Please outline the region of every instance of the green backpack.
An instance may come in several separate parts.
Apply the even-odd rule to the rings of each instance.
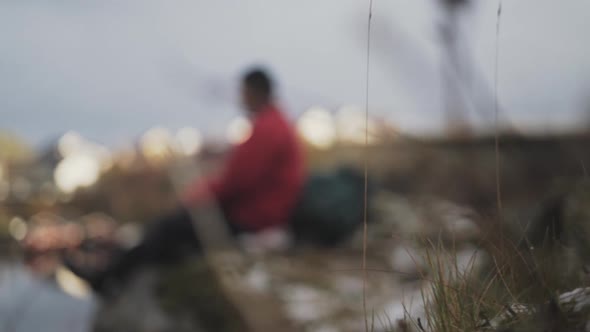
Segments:
[[[335,171],[311,174],[308,179],[294,213],[291,226],[297,242],[311,243],[326,246],[334,246],[351,237],[363,222],[364,214],[364,199],[365,187],[363,174],[350,168],[342,168]]]

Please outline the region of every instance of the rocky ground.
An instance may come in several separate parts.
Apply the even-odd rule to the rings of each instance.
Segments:
[[[294,331],[363,331],[366,317],[376,331],[391,331],[400,326],[396,321],[411,316],[407,332],[420,318],[425,326],[430,315],[423,302],[432,302],[434,278],[442,276],[452,286],[461,282],[464,274],[475,276],[488,270],[498,256],[488,244],[494,240],[490,230],[503,223],[515,236],[508,238],[520,240],[537,216],[545,214],[545,222],[536,234],[542,240],[548,231],[569,229],[562,238],[569,243],[569,254],[583,261],[589,232],[585,231],[590,195],[587,189],[571,189],[571,184],[581,182],[590,161],[585,153],[587,139],[576,139],[565,142],[534,142],[517,139],[503,143],[501,151],[503,214],[498,217],[496,208],[495,155],[491,142],[439,145],[406,144],[396,147],[387,147],[371,160],[371,173],[379,177],[385,188],[371,201],[373,218],[368,229],[366,285],[362,271],[362,232],[338,249],[301,248],[280,254],[241,256],[239,266],[222,259],[218,270],[251,297],[270,297],[282,313],[294,326]],[[145,270],[114,299],[98,303],[93,315],[85,320],[97,331],[245,331],[243,319],[227,299],[208,265],[202,258],[194,258],[175,268]],[[491,308],[484,318],[477,318],[473,329],[500,331],[536,331],[530,328],[517,328],[513,322],[538,321],[539,316],[574,319],[570,329],[557,331],[585,331],[587,290],[582,282],[551,289],[553,300],[548,295],[535,303],[514,298]],[[526,246],[535,255],[543,255],[559,246],[544,246],[541,242]],[[265,314],[269,309],[252,300],[251,311]],[[14,302],[1,302],[0,312],[5,318]],[[544,200],[550,195],[558,197],[564,192],[579,192],[553,202]],[[569,259],[561,258],[551,269],[562,271]],[[46,305],[43,310],[55,309],[63,313],[65,307]],[[519,262],[508,267],[517,272],[524,264]],[[0,279],[0,291],[6,289],[6,279]],[[363,289],[366,287],[366,316],[363,304]],[[347,157],[359,159],[350,151],[343,151]],[[559,218],[548,208],[555,204]],[[87,331],[92,328],[85,326],[73,331]],[[579,273],[582,262],[572,269]],[[560,310],[552,310],[555,303]]]
[[[369,320],[375,331],[388,331],[407,315],[424,318],[423,301],[424,278],[431,272],[425,258],[429,245],[425,240],[441,240],[453,244],[458,256],[448,255],[449,274],[454,274],[453,265],[464,271],[480,268],[486,258],[475,245],[480,234],[469,210],[441,200],[431,199],[413,200],[385,192],[379,195],[375,208],[376,221],[370,225],[367,261],[366,306]],[[233,282],[253,296],[269,296],[280,305],[282,314],[294,325],[296,331],[359,331],[365,328],[365,313],[363,305],[362,236],[359,234],[345,246],[335,249],[300,248],[286,253],[242,257],[244,263],[237,269],[233,266],[227,266],[224,273],[232,274]],[[209,279],[210,275],[201,258],[194,258],[175,268],[140,274],[138,279],[115,301],[99,312],[97,319],[98,331],[200,331],[205,326],[212,330],[233,330],[239,326],[239,317],[231,313],[231,305],[220,300],[222,294]],[[236,320],[235,325],[227,321]]]
[[[389,331],[406,317],[426,319],[423,302],[429,286],[428,277],[432,272],[426,258],[435,248],[434,243],[453,244],[453,253],[445,256],[448,276],[481,268],[488,257],[476,246],[482,235],[473,211],[437,198],[411,198],[384,191],[375,197],[368,236],[366,285],[362,269],[362,233],[360,232],[344,245],[334,249],[302,248],[279,253],[240,256],[240,265],[224,260],[220,268],[240,290],[249,296],[270,298],[280,307],[279,311],[294,326],[293,331],[363,331],[367,317],[374,331]],[[244,323],[232,304],[225,297],[223,290],[202,257],[195,257],[178,266],[163,268],[149,268],[141,272],[115,297],[103,300],[86,298],[84,303],[93,303],[93,315],[86,318],[94,331],[156,332],[175,331],[244,331]],[[250,308],[251,312],[268,310],[262,305],[257,308]],[[366,296],[366,315],[362,296]],[[88,327],[70,331],[89,331]],[[67,292],[60,291],[65,297]]]
[[[440,286],[461,288],[491,269],[499,258],[483,243],[489,240],[476,213],[469,209],[438,198],[413,198],[382,191],[373,203],[375,220],[370,224],[368,235],[366,293],[366,314],[363,306],[362,237],[360,233],[344,246],[337,249],[302,248],[287,253],[252,256],[245,255],[239,269],[231,265],[223,268],[237,287],[254,297],[259,295],[272,298],[280,307],[280,311],[295,327],[294,331],[363,331],[366,318],[374,331],[420,331],[418,318],[426,331],[438,331],[426,323],[439,313],[427,307],[440,304]],[[155,331],[241,330],[240,316],[232,311],[231,304],[219,300],[219,285],[211,284],[210,275],[202,260],[196,258],[181,266],[155,274],[156,286],[136,284],[140,291],[129,289],[125,301],[118,303],[124,308],[100,313],[98,320],[118,324],[131,319],[135,308],[149,306],[160,313],[153,316],[172,324]],[[586,331],[589,311],[588,289],[581,283],[566,284],[545,285],[549,294],[534,301],[523,302],[525,297],[506,297],[501,304],[483,305],[487,310],[470,329],[456,329],[468,331],[533,331],[556,325],[552,331]],[[564,219],[580,216],[588,205],[585,199],[587,191],[582,184],[569,193],[564,201]],[[565,273],[561,265],[552,265],[554,272]],[[154,290],[149,301],[144,298],[146,289]],[[515,273],[522,271],[521,266],[507,266]],[[567,259],[560,259],[559,264],[567,264]],[[266,311],[262,306],[251,310]],[[139,328],[125,331],[148,331]],[[570,224],[567,229],[577,229]]]

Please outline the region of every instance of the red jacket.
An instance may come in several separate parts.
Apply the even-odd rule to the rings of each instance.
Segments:
[[[196,204],[209,194],[213,195],[224,209],[225,214],[234,225],[241,229],[252,231],[256,231],[275,226],[282,226],[287,224],[302,188],[305,176],[303,154],[295,130],[277,107],[268,106],[255,116],[252,125],[252,133],[248,140],[235,148],[219,177],[192,185],[183,197],[184,202],[191,205]]]

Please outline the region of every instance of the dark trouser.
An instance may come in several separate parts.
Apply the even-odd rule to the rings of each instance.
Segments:
[[[123,281],[140,266],[152,264],[167,264],[177,262],[191,253],[200,253],[202,249],[195,229],[193,225],[191,214],[186,209],[180,209],[172,213],[160,218],[148,226],[149,227],[141,242],[135,247],[116,256],[108,267],[97,276],[96,284],[99,288],[107,281]],[[234,235],[240,232],[228,222],[230,230]]]

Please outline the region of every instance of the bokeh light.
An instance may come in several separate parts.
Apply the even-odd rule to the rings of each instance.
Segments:
[[[198,154],[202,147],[203,141],[202,137],[198,130],[188,127],[179,129],[175,136],[178,151],[183,154],[187,156]]]
[[[86,298],[91,295],[91,291],[89,285],[85,282],[79,278],[70,271],[62,267],[58,267],[55,273],[55,278],[58,285],[63,291],[73,297],[80,298]]]
[[[310,144],[317,148],[326,149],[332,147],[336,140],[336,130],[333,117],[329,111],[323,108],[317,107],[313,107],[303,114],[297,123],[297,129],[300,135]]]
[[[28,231],[28,227],[26,223],[22,218],[18,217],[13,217],[9,224],[9,232],[12,237],[16,240],[18,241],[22,241],[26,236]]]
[[[101,172],[101,166],[99,161],[95,158],[89,155],[80,153],[69,156],[63,159],[57,166],[54,173],[54,180],[58,188],[65,193],[72,193],[79,188],[91,186],[99,179]]]
[[[373,119],[367,119],[365,114],[362,108],[354,106],[344,106],[338,110],[335,121],[338,140],[341,142],[352,144],[357,144],[361,145],[366,143],[371,144],[375,144],[378,140],[376,133],[377,131],[377,125]],[[367,128],[368,130],[368,138],[367,135]]]
[[[140,147],[141,151],[145,157],[152,161],[158,161],[163,159],[170,155],[172,151],[173,143],[173,138],[169,130],[165,128],[161,127],[156,127],[149,130],[141,137],[140,142]]]
[[[113,159],[108,148],[99,144],[87,140],[76,132],[70,131],[65,134],[59,139],[57,148],[63,159],[76,155],[84,154],[98,161],[102,171],[105,171],[111,168],[113,164]]]
[[[62,157],[66,157],[83,149],[85,144],[84,140],[81,135],[74,131],[70,131],[65,134],[59,139],[57,148]]]
[[[226,134],[226,138],[229,143],[236,145],[240,144],[246,141],[250,137],[252,130],[252,126],[250,122],[247,118],[241,116],[233,119],[228,126]]]

